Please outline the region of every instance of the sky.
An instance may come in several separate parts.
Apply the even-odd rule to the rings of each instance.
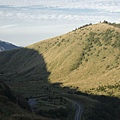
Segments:
[[[0,0],[0,40],[6,41],[14,44],[18,46],[26,46],[40,41],[49,38],[63,34],[73,30],[83,25],[91,23],[98,23],[101,21],[108,20],[106,21],[120,23],[120,0]]]

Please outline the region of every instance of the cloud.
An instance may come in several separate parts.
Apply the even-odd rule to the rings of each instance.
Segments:
[[[120,1],[118,0],[113,0],[115,1],[111,0],[80,0],[82,1],[78,0],[19,0],[21,1],[15,0],[3,0],[5,1],[0,1],[0,5],[5,5],[17,7],[34,6],[40,7],[40,6],[49,8],[51,7],[56,8],[60,8],[58,9],[63,8],[70,9],[74,8],[79,9],[93,9],[104,10],[112,12],[120,12]]]
[[[120,0],[0,0],[0,36],[1,38],[15,40],[15,39],[20,41],[21,39],[30,41],[28,40],[34,41],[35,39],[38,40],[46,38],[51,37],[67,32],[80,26],[86,24],[90,23],[94,23],[105,20],[112,22],[119,22],[120,20],[119,13],[120,15]]]
[[[112,20],[113,21],[119,21],[118,15],[120,11],[120,1],[118,0],[90,0],[92,1],[86,0],[81,0],[83,1],[77,0],[43,0],[19,0],[21,1],[15,0],[3,0],[5,1],[0,1],[0,20],[5,20],[3,19],[12,20],[25,21],[32,22],[36,21],[38,22],[42,22],[44,21],[49,22],[53,21],[58,22],[62,21],[64,23],[69,23],[82,21],[89,22],[91,19],[91,22],[94,22],[103,20],[107,18]],[[114,17],[114,18],[112,17],[113,15]]]
[[[120,12],[120,6],[119,8],[120,4],[120,1],[118,0],[110,1],[112,0],[108,0],[99,2],[98,1],[96,2],[93,2],[87,6],[91,9],[105,10],[103,11],[107,12]]]
[[[0,26],[0,29],[6,29],[11,28],[16,26],[18,26],[14,24],[12,25],[8,25]]]

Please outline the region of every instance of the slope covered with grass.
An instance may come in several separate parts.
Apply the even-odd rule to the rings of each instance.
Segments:
[[[120,79],[120,68],[120,29],[104,23],[98,23],[100,24],[96,24],[88,26],[82,28],[82,27],[67,34],[60,36],[47,40],[28,46],[28,48],[37,50],[41,54],[43,55],[45,61],[47,66],[47,70],[51,73],[49,77],[50,82],[61,82],[65,85],[68,85],[74,87],[79,87],[82,91],[88,90],[92,88],[96,88],[103,85],[115,85],[117,82],[119,85]]]
[[[93,118],[98,120],[103,118],[106,119],[118,119],[119,117],[120,109],[118,105],[120,102],[120,92],[119,94],[120,86],[120,37],[120,28],[106,23],[97,23],[99,24],[88,25],[81,27],[66,34],[49,39],[39,42],[21,49],[14,50],[0,53],[0,77],[11,89],[21,93],[25,97],[37,97],[38,104],[39,108],[35,110],[39,114],[44,116],[48,116],[52,118],[58,118],[64,120],[70,120],[74,119],[75,108],[74,101],[80,101],[84,104],[84,108],[83,119],[88,120],[93,119]],[[102,111],[102,116],[101,114],[99,111]],[[106,109],[110,109],[111,111],[109,111]],[[113,110],[115,114],[112,113]],[[65,112],[62,111],[66,111],[66,115]]]

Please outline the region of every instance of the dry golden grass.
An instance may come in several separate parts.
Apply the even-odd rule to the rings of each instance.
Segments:
[[[79,87],[79,89],[84,91],[92,88],[96,88],[100,85],[104,85],[108,84],[112,85],[119,81],[120,81],[120,73],[119,75],[120,69],[119,70],[120,64],[120,60],[118,60],[116,65],[115,57],[119,55],[120,51],[119,47],[114,48],[110,45],[115,42],[115,38],[116,37],[112,36],[110,44],[106,45],[105,45],[103,37],[102,39],[103,34],[99,35],[98,34],[107,32],[105,31],[108,30],[113,30],[113,34],[117,33],[116,32],[120,33],[120,29],[104,23],[100,23],[92,25],[91,25],[71,32],[62,36],[60,36],[37,43],[27,47],[28,48],[35,49],[41,53],[44,57],[44,59],[47,64],[47,70],[51,73],[49,77],[50,81],[50,82],[54,83],[55,82],[61,82],[66,86],[74,86]],[[96,33],[95,38],[98,37],[99,41],[101,42],[102,46],[98,46],[98,45],[92,43],[93,46],[90,51],[84,53],[85,58],[83,58],[82,63],[75,70],[71,71],[71,68],[80,60],[81,54],[86,51],[84,49],[87,43],[86,39],[89,38],[89,33],[92,32]],[[107,68],[107,65],[111,67]],[[96,55],[99,54],[99,56]],[[105,50],[103,49],[106,48]]]

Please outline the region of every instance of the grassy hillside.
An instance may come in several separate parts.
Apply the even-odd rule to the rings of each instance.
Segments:
[[[92,25],[86,25],[70,32],[66,34],[59,36],[33,44],[24,48],[0,53],[0,77],[11,89],[21,93],[25,97],[36,97],[39,108],[35,108],[37,114],[53,118],[58,118],[64,120],[74,120],[75,106],[74,101],[81,101],[84,106],[83,120],[104,119],[119,119],[120,108],[118,105],[120,102],[120,78],[120,28],[114,26],[107,23],[100,23]],[[101,116],[99,111],[103,111]],[[111,112],[114,111],[114,114]],[[107,111],[110,109],[111,111]]]
[[[78,87],[81,89],[79,90],[85,91],[94,88],[98,88],[99,86],[108,85],[114,85],[120,82],[120,68],[120,36],[120,29],[104,23],[100,23],[98,24],[92,25],[84,27],[80,27],[80,28],[62,36],[60,36],[47,40],[28,46],[28,48],[37,50],[40,54],[42,54],[47,65],[47,70],[50,71],[49,79],[51,83],[58,82],[62,82],[65,86]],[[89,85],[87,84],[89,81]]]

